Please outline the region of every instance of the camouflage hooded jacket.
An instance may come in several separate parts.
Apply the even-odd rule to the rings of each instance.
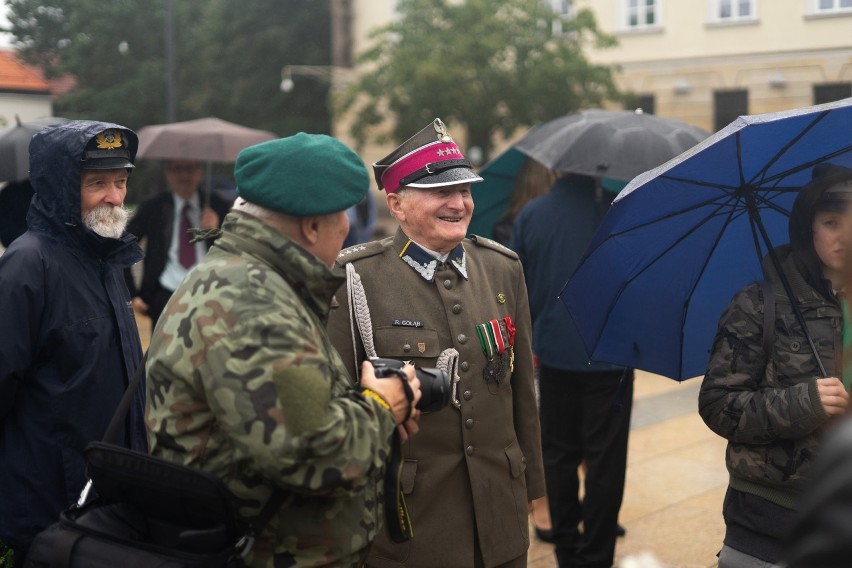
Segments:
[[[806,479],[828,417],[819,399],[816,382],[821,375],[816,359],[793,312],[790,302],[775,272],[764,267],[773,286],[776,309],[774,340],[770,353],[765,353],[763,345],[763,321],[764,301],[761,285],[756,282],[748,285],[736,295],[721,318],[699,397],[699,412],[710,429],[728,440],[726,460],[732,488],[759,496],[779,505],[791,508]],[[842,318],[838,301],[828,301],[807,283],[789,255],[789,246],[776,249],[819,354],[829,376],[840,376],[841,332]]]
[[[213,473],[225,481],[236,498],[242,519],[255,517],[276,488],[285,492],[285,502],[264,530],[247,561],[253,566],[351,566],[359,563],[380,526],[383,470],[395,424],[390,413],[357,391],[336,351],[328,341],[324,326],[334,291],[342,282],[315,257],[271,227],[242,212],[228,213],[220,236],[199,267],[192,271],[173,295],[155,331],[149,352],[147,421],[152,454]]]

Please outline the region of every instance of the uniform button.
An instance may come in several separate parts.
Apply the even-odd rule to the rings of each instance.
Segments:
[[[465,422],[465,424],[466,428],[471,429],[474,427],[474,420],[472,419],[467,419]]]
[[[464,391],[463,396],[464,399],[468,401],[471,400],[472,396],[472,395],[471,391],[467,390],[468,391]]]
[[[468,371],[470,367],[470,366],[469,362],[465,361],[463,361],[460,365],[461,370],[464,371]]]
[[[452,312],[455,314],[457,314],[461,313],[462,309],[462,306],[459,304],[455,304],[452,308]]]
[[[474,450],[473,446],[470,446],[470,445],[466,447],[466,454],[469,456],[473,455],[474,451]]]
[[[446,289],[451,289],[453,284],[452,285],[452,281],[449,279],[445,279],[447,280],[444,280],[443,284]]]
[[[467,338],[466,335],[462,334],[459,334],[457,337],[458,342],[462,344],[466,343],[467,342]]]
[[[411,348],[410,344],[405,344],[403,345],[403,349],[405,352],[409,352],[411,349]]]

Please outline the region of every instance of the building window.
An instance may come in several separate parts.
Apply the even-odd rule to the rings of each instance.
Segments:
[[[554,36],[559,36],[563,35],[564,31],[563,23],[573,18],[573,0],[549,0],[549,3],[556,17],[552,20],[552,32]]]
[[[661,0],[625,0],[624,9],[624,27],[629,30],[636,29],[658,28],[660,25],[660,6]]]
[[[714,129],[717,131],[723,128],[740,116],[748,114],[748,91],[742,90],[714,91]]]
[[[754,21],[757,17],[756,0],[711,0],[711,21],[723,23],[747,21]]]
[[[828,83],[813,85],[813,96],[814,104],[820,104],[837,101],[846,98],[852,97],[852,83]]]
[[[852,12],[852,0],[813,0],[813,12],[816,14],[828,14],[837,13]]]
[[[635,94],[628,97],[624,104],[624,109],[627,110],[634,111],[640,108],[644,114],[655,114],[655,96],[652,94]]]

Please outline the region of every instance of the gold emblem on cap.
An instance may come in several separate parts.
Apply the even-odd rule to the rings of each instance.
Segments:
[[[451,142],[452,140],[443,122],[438,118],[436,118],[433,123],[433,125],[438,135],[438,139],[442,142]]]
[[[120,148],[122,145],[122,137],[120,132],[111,130],[107,130],[102,132],[96,136],[97,148],[100,149],[111,149]]]
[[[497,295],[497,299],[500,304],[504,304],[506,302],[506,298],[504,294],[502,293],[498,293]]]
[[[426,349],[426,344],[421,342],[418,342],[417,346],[420,353],[424,353]]]

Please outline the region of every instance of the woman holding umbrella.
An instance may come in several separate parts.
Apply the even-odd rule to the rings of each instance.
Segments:
[[[719,557],[719,568],[772,566],[781,559],[799,495],[824,432],[833,418],[847,412],[849,383],[841,380],[842,324],[841,299],[845,282],[847,221],[843,213],[852,198],[852,170],[827,165],[814,167],[813,179],[797,196],[789,221],[790,244],[776,248],[763,263],[767,281],[750,283],[734,297],[721,318],[699,397],[699,412],[710,429],[728,440],[726,459],[731,481],[722,507],[727,530]]]

